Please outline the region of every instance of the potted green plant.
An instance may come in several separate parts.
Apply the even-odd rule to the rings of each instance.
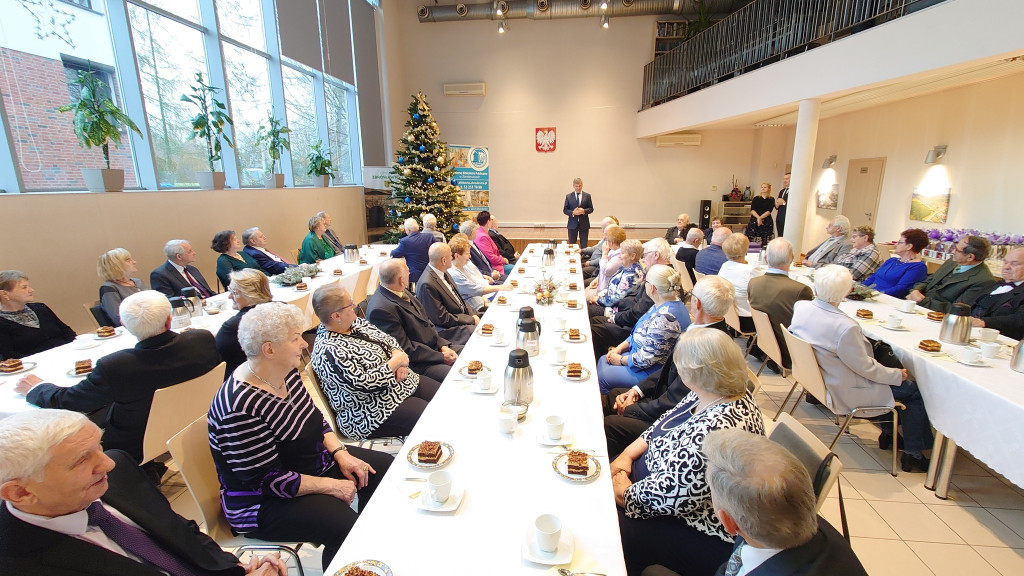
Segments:
[[[284,175],[276,173],[276,169],[282,150],[286,149],[290,151],[290,143],[286,135],[292,131],[274,117],[272,112],[268,112],[269,129],[261,123],[257,132],[257,143],[266,143],[268,152],[272,162],[269,173],[265,177],[265,188],[281,188],[284,184]]]
[[[110,168],[109,143],[111,141],[120,148],[121,142],[120,126],[124,126],[141,137],[142,135],[135,123],[122,111],[116,105],[108,95],[107,86],[90,71],[79,71],[75,84],[80,86],[80,93],[77,101],[58,108],[60,112],[74,111],[74,131],[81,147],[88,149],[98,145],[101,149],[106,169],[83,169],[82,173],[88,189],[93,192],[112,191],[122,191],[124,187],[124,170]]]
[[[332,169],[333,167],[330,157],[330,151],[323,149],[322,139],[313,146],[311,151],[307,156],[307,175],[315,176],[314,185],[320,187],[328,187],[331,179],[335,178],[335,174]]]
[[[205,141],[208,161],[209,172],[198,171],[196,175],[202,189],[224,189],[225,176],[223,171],[215,171],[214,162],[221,160],[222,140],[229,148],[234,146],[225,132],[225,125],[234,125],[223,103],[214,98],[220,89],[205,83],[201,72],[196,72],[195,83],[190,86],[191,94],[183,94],[180,99],[197,107],[199,112],[189,120],[192,132],[188,140],[199,138]]]

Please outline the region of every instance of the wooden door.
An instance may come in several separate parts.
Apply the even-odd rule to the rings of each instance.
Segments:
[[[868,225],[872,227],[876,227],[878,205],[885,166],[885,158],[851,159],[848,168],[842,214],[849,218],[852,226]]]

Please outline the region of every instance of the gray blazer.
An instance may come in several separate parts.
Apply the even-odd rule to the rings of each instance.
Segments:
[[[857,321],[827,302],[816,299],[811,301],[799,301],[794,304],[793,318],[789,329],[792,334],[809,342],[813,347],[828,393],[828,406],[838,414],[848,414],[853,408],[863,406],[895,406],[890,386],[898,386],[902,380],[902,373],[898,369],[884,367],[874,359],[871,348]]]
[[[427,316],[434,325],[441,328],[449,328],[462,325],[474,326],[473,313],[458,292],[454,281],[447,272],[443,273],[451,283],[452,291],[445,287],[443,279],[438,277],[433,268],[428,266],[420,277],[416,285],[416,297],[422,304]]]
[[[830,240],[827,239],[811,250],[806,253],[808,257],[814,256],[815,266],[820,266],[833,263],[838,257],[852,249],[852,242],[847,238],[840,238],[839,241],[832,243],[826,250],[819,254],[814,253]]]

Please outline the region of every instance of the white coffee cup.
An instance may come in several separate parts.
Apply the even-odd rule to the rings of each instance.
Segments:
[[[503,331],[499,327],[495,327],[492,333],[493,338],[494,338],[496,343],[500,344],[504,344],[505,340],[505,335]]]
[[[995,329],[989,328],[981,328],[977,330],[977,335],[978,339],[984,342],[995,342],[999,335],[999,331]]]
[[[566,325],[566,318],[562,317],[555,317],[555,329],[560,331],[565,329]]]
[[[1002,346],[1000,343],[996,342],[981,341],[979,344],[981,351],[982,358],[995,358],[999,352]]]
[[[542,552],[552,554],[556,552],[561,534],[562,524],[560,520],[557,516],[550,514],[544,514],[537,517],[534,523],[534,532],[538,549]]]
[[[479,390],[490,390],[492,383],[492,375],[491,371],[487,370],[482,370],[476,374],[476,380],[477,386]]]
[[[899,329],[902,325],[902,320],[899,316],[891,315],[886,319],[886,324],[889,328],[894,329]]]
[[[452,476],[450,472],[446,471],[435,471],[428,476],[427,487],[428,493],[431,499],[437,503],[443,503],[447,501],[450,495],[452,482]]]
[[[981,350],[971,347],[966,347],[961,351],[960,358],[961,362],[968,363],[976,363],[980,361],[981,357]]]
[[[904,312],[909,313],[914,312],[916,308],[916,302],[909,300],[903,300],[900,304],[900,310]]]
[[[567,351],[565,347],[561,345],[555,345],[552,349],[555,362],[560,364],[566,362]]]
[[[555,415],[547,417],[545,421],[548,438],[552,440],[561,440],[564,428],[564,421],[562,417]]]
[[[498,421],[499,427],[499,431],[504,434],[511,434],[515,432],[518,418],[514,412],[502,408],[499,413]]]

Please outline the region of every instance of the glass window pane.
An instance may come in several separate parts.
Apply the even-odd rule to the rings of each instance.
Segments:
[[[161,188],[198,186],[195,172],[208,170],[206,146],[197,140],[187,141],[192,132],[188,120],[198,112],[194,106],[179,99],[188,92],[196,72],[203,72],[207,82],[205,53],[200,32],[145,9],[129,4],[129,12],[147,115],[156,156],[158,184]],[[224,101],[223,91],[218,99]]]
[[[58,113],[57,108],[70,103],[79,96],[80,88],[72,84],[77,80],[79,71],[90,71],[109,87],[103,91],[123,110],[106,14],[83,10],[77,6],[57,3],[51,6],[25,2],[5,4],[9,7],[2,17],[5,33],[0,44],[0,86],[18,170],[23,180],[24,191],[85,190],[81,170],[106,168],[101,149],[81,149],[73,129],[74,112]],[[125,170],[125,188],[132,188],[138,185],[129,132],[121,129],[122,148],[109,143],[110,168]],[[131,118],[138,125],[143,125],[143,118]]]
[[[221,34],[239,42],[266,52],[266,45],[263,24],[261,4],[261,0],[216,0],[218,19]]]
[[[356,181],[352,169],[348,106],[348,90],[341,85],[328,81],[326,85],[326,99],[328,122],[328,130],[332,161],[335,167],[337,180],[343,183],[351,183]]]
[[[167,12],[196,23],[200,22],[197,0],[140,0],[140,1],[161,9]]]
[[[238,158],[241,175],[242,186],[262,187],[264,175],[270,173],[271,160],[263,145],[256,141],[259,124],[267,125],[268,113],[272,110],[270,90],[268,61],[261,56],[227,43],[222,43],[228,86],[231,114],[234,122],[235,150]],[[280,167],[276,171],[284,173]]]
[[[292,131],[290,135],[293,173],[295,185],[312,185],[314,178],[306,174],[306,157],[319,139],[314,93],[313,77],[300,71],[283,65],[282,71],[288,122],[288,126]]]

